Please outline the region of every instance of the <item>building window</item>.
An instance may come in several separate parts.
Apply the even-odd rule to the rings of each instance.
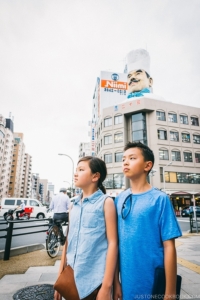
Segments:
[[[106,178],[103,183],[103,185],[104,185],[106,189],[112,189],[113,187],[113,174],[108,174]]]
[[[190,141],[190,134],[186,133],[182,133],[182,142],[185,142],[189,143]]]
[[[132,115],[132,141],[134,142],[138,141],[142,142],[142,143],[147,145],[147,139],[146,122],[146,114],[144,113],[139,113]]]
[[[118,152],[116,153],[115,154],[115,162],[122,162],[123,152]]]
[[[121,189],[124,185],[124,174],[122,173],[118,173],[120,174],[114,174],[114,188],[116,188]]]
[[[190,152],[183,152],[184,160],[184,162],[192,162],[193,161],[192,158],[192,153]]]
[[[116,133],[114,136],[114,142],[116,143],[124,141],[123,140],[123,133]]]
[[[165,130],[158,130],[158,139],[163,140],[167,140],[167,131]]]
[[[188,116],[184,115],[180,115],[180,122],[181,124],[185,124],[188,125]]]
[[[173,161],[181,161],[181,156],[180,151],[173,151],[171,152],[172,160]]]
[[[112,119],[110,116],[109,118],[105,118],[104,121],[104,127],[107,127],[112,125]]]
[[[106,154],[105,153],[104,158],[105,163],[112,163],[112,154]]]
[[[123,123],[122,122],[122,115],[118,115],[114,117],[114,123],[115,125]]]
[[[169,157],[168,150],[164,150],[160,149],[159,152],[159,159],[162,160],[169,160]]]
[[[177,123],[177,114],[172,113],[168,113],[168,121],[173,123]]]
[[[177,182],[180,183],[198,184],[200,183],[200,174],[196,173],[187,173],[177,172]]]
[[[191,125],[195,126],[199,126],[199,121],[197,117],[191,117]]]
[[[112,142],[112,135],[106,135],[108,136],[104,136],[104,145],[111,144]]]
[[[196,163],[200,163],[200,153],[195,153],[195,161]]]
[[[156,114],[157,120],[166,121],[166,119],[165,112],[161,111],[156,111]]]
[[[199,144],[200,144],[200,135],[193,135],[193,142]]]
[[[179,141],[179,133],[174,131],[170,131],[170,140],[173,141]]]

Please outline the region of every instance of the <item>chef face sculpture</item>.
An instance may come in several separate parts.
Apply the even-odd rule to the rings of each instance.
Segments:
[[[142,90],[145,88],[151,88],[153,84],[153,80],[146,71],[142,70],[143,69],[140,69],[132,71],[129,72],[127,77],[128,85],[128,92],[131,93],[137,92]]]

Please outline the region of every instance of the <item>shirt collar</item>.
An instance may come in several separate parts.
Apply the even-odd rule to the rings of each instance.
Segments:
[[[103,193],[99,188],[97,191],[88,197],[83,200],[87,200],[91,203],[95,203],[103,194]],[[74,204],[76,204],[81,201],[82,195],[82,194],[77,198],[75,199]]]

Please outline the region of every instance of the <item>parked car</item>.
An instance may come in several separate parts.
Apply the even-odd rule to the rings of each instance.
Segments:
[[[193,217],[194,215],[194,211],[193,207],[194,208],[193,206],[191,206],[183,208],[182,212],[181,213],[182,217],[189,217],[189,216],[191,213]],[[200,208],[199,206],[195,206],[196,213],[197,217],[200,217]]]
[[[30,207],[33,208],[33,212],[31,213],[31,217],[41,219],[46,217],[47,210],[46,206],[43,206],[41,202],[36,199],[22,198],[4,198],[1,200],[0,209],[0,216],[3,216],[5,220],[6,218],[6,216],[9,209],[13,209],[13,210],[21,204],[21,200],[23,199],[26,207]]]

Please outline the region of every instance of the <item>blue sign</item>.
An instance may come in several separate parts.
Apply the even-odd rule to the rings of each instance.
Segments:
[[[117,81],[118,81],[119,77],[120,76],[116,73],[113,73],[111,76],[112,80]]]

